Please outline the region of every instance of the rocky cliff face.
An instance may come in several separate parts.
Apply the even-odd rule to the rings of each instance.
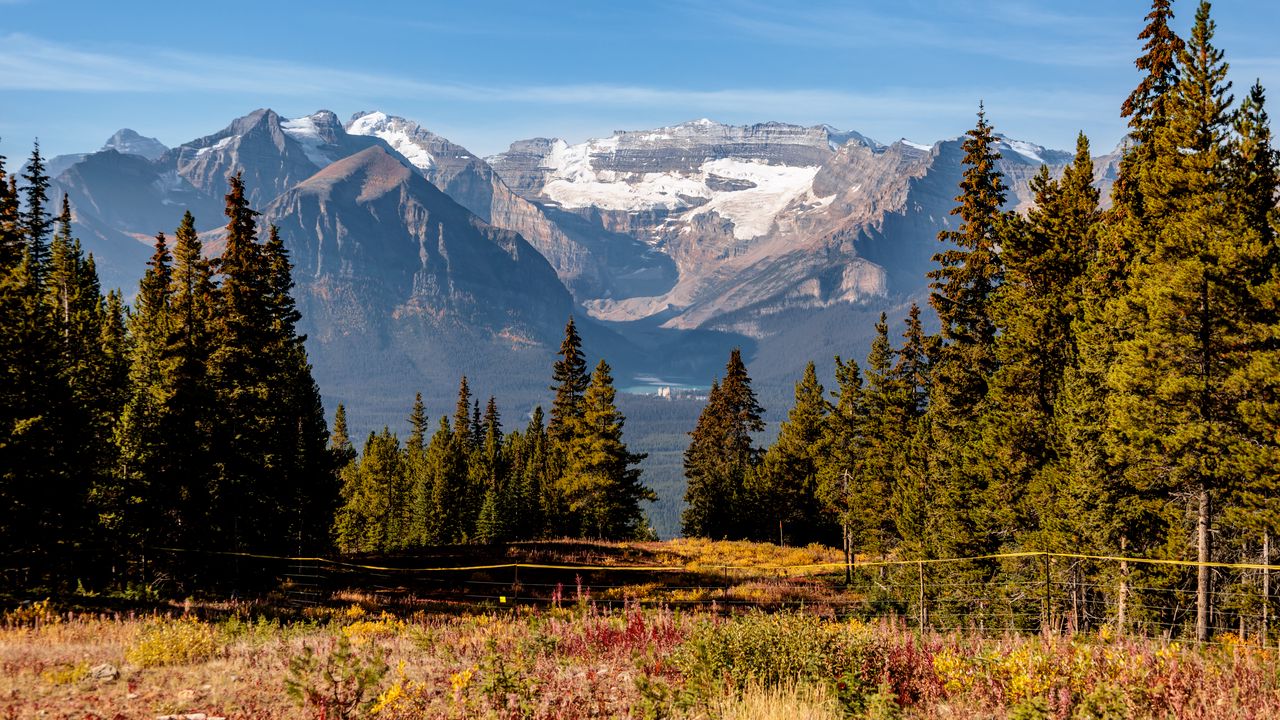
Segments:
[[[572,310],[572,300],[546,260],[516,233],[493,227],[467,211],[382,147],[372,147],[332,164],[280,196],[264,212],[264,221],[277,225],[292,254],[296,279],[303,288],[316,282],[328,292],[344,284],[368,310],[367,318],[343,331],[378,325],[389,317],[417,317],[439,327],[486,328],[497,334],[526,335],[537,341],[554,336]],[[333,330],[319,327],[321,333]]]
[[[861,304],[920,291],[939,231],[949,226],[963,156],[958,139],[925,146],[902,141],[885,146],[856,133],[775,123],[737,127],[702,120],[650,131],[618,132],[608,138],[572,145],[560,140],[537,139],[518,142],[489,161],[501,177],[524,199],[604,229],[638,238],[674,261],[678,274],[675,284],[659,293],[626,297],[599,297],[586,303],[593,315],[616,322],[661,317],[666,327],[725,329],[762,338],[778,330],[779,319],[794,310],[820,310],[842,304]],[[1000,138],[1001,168],[1011,189],[1009,206],[1022,209],[1032,201],[1027,183],[1043,162],[1058,172],[1072,155],[1013,139]]]

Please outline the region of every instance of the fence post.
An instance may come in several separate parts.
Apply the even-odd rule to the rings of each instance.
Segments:
[[[1262,597],[1261,643],[1265,647],[1268,641],[1269,607],[1271,602],[1270,573],[1271,555],[1269,530],[1264,530],[1263,539],[1263,562],[1264,566],[1262,582]]]
[[[1044,625],[1043,630],[1051,627],[1051,594],[1050,555],[1048,551],[1042,553],[1044,573]]]
[[[1118,602],[1118,611],[1117,618],[1119,631],[1124,632],[1127,627],[1126,618],[1128,594],[1128,577],[1129,571],[1127,559],[1121,559],[1120,564],[1120,582]],[[1127,551],[1127,539],[1122,536],[1120,542],[1121,553],[1123,557]]]
[[[519,563],[513,564],[513,578],[512,589],[513,605],[517,602],[519,598],[518,594],[519,590]]]
[[[919,587],[918,602],[919,628],[923,631],[927,622],[927,615],[925,591],[924,578],[924,564],[922,560],[917,562]]]

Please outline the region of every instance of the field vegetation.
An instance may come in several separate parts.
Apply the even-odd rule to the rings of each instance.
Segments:
[[[392,613],[367,599],[286,613],[252,602],[173,606],[146,613],[83,613],[44,603],[7,611],[0,632],[0,718],[125,718],[199,714],[231,718],[1131,718],[1263,718],[1280,714],[1280,683],[1274,650],[1239,643],[1228,636],[1202,647],[1146,637],[1117,637],[1108,630],[1076,635],[918,631],[895,619],[841,619],[822,606],[805,611],[724,613],[629,606],[609,609],[583,600],[543,609],[478,607],[462,612]]]
[[[398,588],[357,575],[339,575],[320,603],[300,603],[287,584],[254,600],[207,596],[162,601],[164,586],[129,594],[97,594],[85,588],[50,599],[6,596],[0,619],[0,718],[325,718],[621,718],[681,720],[751,718],[1258,718],[1280,714],[1280,679],[1275,650],[1225,633],[1204,644],[1116,631],[1114,621],[1074,634],[1048,622],[1043,632],[976,624],[945,630],[916,627],[916,617],[867,602],[865,585],[844,588],[837,550],[694,539],[667,542],[515,543],[470,556],[476,561],[508,561],[570,568],[553,588],[535,578],[514,597],[500,570],[477,570],[474,581],[417,593],[405,577]],[[424,566],[444,558],[362,558]],[[656,565],[680,570],[676,573],[639,570]]]

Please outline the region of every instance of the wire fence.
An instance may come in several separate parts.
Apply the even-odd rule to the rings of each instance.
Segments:
[[[153,556],[171,558],[171,578],[183,573],[200,585],[237,595],[268,592],[293,605],[308,606],[368,596],[392,608],[553,606],[577,603],[651,605],[728,612],[749,608],[771,609],[802,608],[843,618],[893,617],[920,628],[1071,633],[1111,630],[1177,638],[1196,637],[1199,568],[1208,567],[1207,630],[1215,640],[1275,645],[1277,638],[1271,572],[1280,567],[1261,563],[1222,563],[1047,552],[1018,552],[962,558],[860,560],[852,564],[750,565],[692,563],[688,565],[495,562],[470,565],[441,563],[438,557],[393,557],[364,562],[357,558],[289,557],[251,553],[207,553],[167,548],[153,550]]]

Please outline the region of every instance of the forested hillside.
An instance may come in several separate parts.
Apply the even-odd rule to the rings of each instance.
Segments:
[[[766,450],[751,445],[761,414],[736,357],[711,395],[685,457],[689,507],[684,516],[685,534],[833,543],[842,536],[850,552],[907,559],[970,558],[1017,551],[1068,552],[1200,562],[1198,567],[1144,571],[1141,578],[1074,575],[1068,590],[1079,605],[1088,594],[1105,593],[1122,620],[1165,612],[1143,605],[1144,591],[1194,588],[1197,635],[1208,636],[1210,592],[1227,593],[1232,580],[1213,573],[1207,562],[1270,562],[1280,508],[1274,471],[1280,459],[1280,246],[1277,241],[1278,164],[1261,85],[1253,84],[1236,104],[1207,3],[1200,4],[1188,39],[1170,31],[1171,3],[1157,0],[1143,32],[1142,82],[1123,103],[1134,143],[1121,162],[1109,209],[1102,211],[1088,140],[1081,134],[1074,162],[1057,178],[1045,168],[1030,182],[1036,205],[1024,215],[1004,209],[1010,188],[997,168],[996,132],[982,109],[964,144],[965,169],[955,210],[958,227],[940,234],[929,302],[941,323],[940,334],[925,335],[915,306],[898,330],[882,315],[866,362],[837,358],[834,388],[828,394],[810,364],[776,442]],[[1001,563],[988,558],[970,563],[954,580],[993,588],[1006,579]],[[1267,597],[1270,570],[1259,580]]]

